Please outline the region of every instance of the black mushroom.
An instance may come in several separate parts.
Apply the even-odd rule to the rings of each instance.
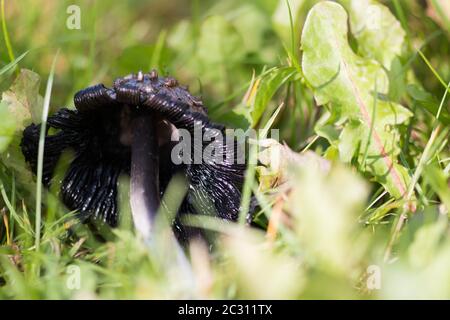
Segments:
[[[117,187],[119,176],[123,174],[131,175],[130,200],[135,224],[145,236],[150,232],[152,221],[168,183],[175,174],[179,173],[185,176],[188,183],[188,191],[174,221],[174,226],[178,236],[184,236],[184,228],[179,222],[182,214],[214,214],[223,219],[236,220],[240,211],[241,190],[246,165],[237,160],[238,141],[233,138],[231,146],[224,141],[226,136],[224,126],[210,122],[201,100],[193,96],[173,78],[159,76],[154,70],[149,73],[140,72],[115,80],[112,89],[99,84],[80,91],[74,96],[75,110],[63,108],[48,118],[44,155],[43,182],[47,186],[51,184],[56,164],[64,150],[71,149],[75,152],[61,185],[61,199],[70,210],[76,210],[83,221],[100,220],[114,227],[118,222]],[[191,144],[188,163],[173,163],[172,151],[183,139],[175,139],[177,131],[182,129],[194,136],[195,130],[220,140],[213,159],[203,159],[199,162],[194,161],[195,154],[204,150],[206,142],[200,141],[200,151],[195,142]],[[40,125],[31,124],[24,131],[21,146],[26,160],[36,173]]]

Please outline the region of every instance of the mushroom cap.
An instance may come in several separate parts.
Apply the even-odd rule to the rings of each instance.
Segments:
[[[101,84],[89,87],[76,93],[74,99],[75,107],[81,112],[89,112],[106,107],[121,105],[133,106],[137,109],[142,107],[149,98],[163,100],[170,106],[178,105],[183,107],[184,111],[189,111],[195,113],[206,115],[207,111],[200,97],[196,97],[190,94],[187,87],[179,85],[177,80],[172,77],[159,77],[154,70],[148,73],[139,72],[135,74],[130,74],[124,77],[119,77],[114,80],[112,88],[108,88]]]
[[[113,88],[116,95],[116,101],[123,103],[130,103],[135,105],[139,105],[145,102],[150,97],[156,97],[163,98],[167,101],[185,106],[193,112],[204,114],[207,113],[202,101],[199,97],[192,96],[186,87],[179,85],[177,80],[172,77],[158,77],[157,73],[154,70],[149,73],[145,73],[139,72],[135,74],[131,74],[124,77],[118,78],[114,81]]]
[[[145,74],[140,72],[116,79],[110,89],[102,84],[92,86],[75,93],[74,100],[76,110],[61,109],[55,114],[49,117],[45,142],[43,180],[46,185],[50,185],[58,159],[66,148],[75,150],[75,155],[62,182],[61,189],[61,198],[69,209],[78,211],[80,218],[87,220],[92,218],[103,221],[114,227],[118,223],[117,186],[119,175],[130,173],[131,152],[130,145],[124,136],[130,123],[129,118],[143,112],[149,111],[158,116],[162,124],[161,129],[167,129],[169,124],[177,128],[193,129],[194,124],[200,124],[204,131],[215,129],[224,130],[224,126],[209,121],[205,107],[200,99],[191,95],[186,87],[181,87],[173,77],[160,77],[154,70]],[[186,213],[201,214],[215,214],[221,218],[233,220],[237,219],[240,207],[240,191],[244,178],[245,164],[240,164],[234,161],[236,144],[230,148],[224,145],[221,151],[225,155],[233,153],[224,163],[209,162],[197,164],[186,164],[176,165],[172,163],[170,155],[174,142],[165,141],[160,147],[160,189],[163,194],[171,178],[177,173],[183,173],[189,184],[188,192],[179,210],[175,223],[175,228],[179,233],[187,229],[182,226],[179,218]],[[40,125],[31,124],[24,131],[21,147],[26,160],[36,173]],[[50,135],[49,128],[56,129],[56,133]]]

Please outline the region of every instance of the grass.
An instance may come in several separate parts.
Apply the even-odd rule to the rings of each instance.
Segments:
[[[45,138],[47,132],[46,127],[50,103],[51,91],[53,83],[55,65],[58,54],[57,52],[53,61],[49,77],[47,83],[43,105],[41,124],[40,133],[39,143],[38,158],[36,186],[36,211],[35,220],[35,250],[39,252],[40,244],[41,221],[42,215],[42,187],[43,179],[42,175],[44,162],[44,158]]]
[[[354,155],[348,164],[341,160],[339,151],[330,141],[340,141],[341,121],[324,127],[331,105],[320,106],[313,87],[302,71],[301,33],[307,13],[316,1],[299,2],[282,0],[246,1],[123,1],[112,6],[101,1],[78,0],[81,11],[81,30],[69,30],[65,26],[69,1],[1,1],[2,37],[0,44],[0,79],[1,105],[15,118],[15,130],[12,136],[4,121],[0,125],[0,147],[5,139],[12,139],[0,153],[0,299],[13,299],[232,298],[341,299],[450,298],[450,229],[448,225],[450,196],[450,158],[448,117],[449,111],[448,92],[450,75],[449,14],[439,0],[430,1],[437,15],[430,17],[424,7],[415,2],[383,1],[407,33],[396,68],[386,69],[391,82],[389,92],[384,92],[378,82],[369,86],[376,92],[373,106],[372,127],[378,120],[379,101],[390,99],[414,112],[414,116],[395,128],[400,163],[408,170],[411,180],[403,197],[392,196],[366,169],[374,161],[366,151],[361,159]],[[19,148],[22,129],[32,121],[46,123],[47,116],[62,106],[73,107],[73,94],[84,87],[101,82],[109,85],[116,76],[157,67],[161,73],[173,75],[194,94],[202,96],[212,119],[233,128],[261,129],[265,137],[271,128],[279,128],[281,144],[269,150],[282,153],[281,161],[249,166],[243,191],[242,212],[249,207],[252,193],[260,204],[254,219],[261,229],[220,221],[212,217],[189,217],[187,223],[206,229],[212,247],[196,240],[185,247],[186,259],[172,240],[168,224],[162,222],[150,250],[134,233],[128,201],[128,181],[124,176],[119,185],[121,220],[118,228],[99,231],[107,241],[99,241],[90,228],[78,222],[59,200],[58,185],[71,158],[71,154],[64,154],[58,166],[55,182],[50,189],[41,188],[45,126],[41,127],[37,178],[31,174]],[[165,196],[177,204],[185,187],[174,180]],[[381,272],[381,286],[374,288],[369,285],[374,269]],[[349,45],[358,53],[359,40],[352,35]],[[262,157],[262,151],[254,148],[249,157]],[[38,83],[25,69],[31,70],[42,79]],[[360,145],[361,150],[368,150],[368,145]]]
[[[6,24],[5,13],[5,4],[4,0],[2,0],[0,4],[1,4],[1,11],[2,25],[3,35],[9,58],[12,63],[15,59],[10,40]]]

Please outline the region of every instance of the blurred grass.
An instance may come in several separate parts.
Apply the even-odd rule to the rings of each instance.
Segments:
[[[303,152],[297,162],[270,169],[270,182],[286,177],[288,183],[278,187],[246,186],[255,193],[262,207],[255,220],[264,227],[270,220],[278,226],[273,239],[263,232],[213,219],[189,219],[189,223],[202,226],[212,233],[213,250],[196,240],[186,250],[190,259],[188,268],[167,252],[177,251],[172,242],[166,241],[168,230],[163,228],[158,235],[161,240],[150,252],[133,234],[128,207],[126,178],[121,184],[122,219],[120,229],[100,231],[107,241],[100,242],[90,228],[79,224],[59,202],[56,186],[43,193],[43,220],[39,252],[35,250],[35,183],[18,149],[21,124],[17,128],[8,149],[0,149],[0,298],[64,299],[153,298],[287,298],[291,299],[332,298],[450,298],[450,231],[448,223],[450,196],[450,151],[448,141],[448,99],[443,99],[450,74],[449,12],[437,1],[383,1],[400,22],[407,34],[407,45],[391,67],[389,98],[409,108],[415,113],[408,126],[402,127],[402,163],[413,173],[420,164],[420,171],[414,186],[418,200],[416,213],[409,215],[393,246],[390,259],[383,261],[384,252],[391,236],[391,230],[403,210],[404,200],[391,198],[380,185],[369,180],[357,167],[340,164],[324,138],[318,138],[314,128],[325,112],[316,106],[310,86],[303,77],[300,65],[300,39],[302,26],[314,0],[286,0],[231,1],[146,1],[132,0],[116,2],[87,0],[79,1],[5,0],[5,16],[2,20],[3,35],[0,47],[0,92],[16,105],[29,108],[28,122],[43,105],[32,88],[19,89],[26,93],[14,97],[8,89],[22,69],[29,69],[40,75],[39,92],[45,94],[44,84],[51,75],[51,65],[56,52],[60,51],[55,67],[51,101],[51,113],[62,106],[73,106],[73,93],[99,81],[109,85],[115,77],[155,67],[165,74],[172,74],[194,94],[202,96],[212,119],[236,128],[266,128],[267,124],[280,129],[280,139],[296,152],[309,150],[332,161],[330,172],[325,172]],[[77,4],[81,10],[81,30],[66,29],[67,6]],[[442,129],[420,162],[436,122],[436,111],[441,107]],[[367,284],[375,275],[367,271],[369,266],[380,268],[381,287],[370,290]],[[0,138],[10,135],[2,119]],[[68,161],[64,157],[59,174]]]

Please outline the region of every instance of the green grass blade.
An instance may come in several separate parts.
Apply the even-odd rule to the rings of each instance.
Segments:
[[[59,51],[58,51],[55,56],[53,60],[50,73],[48,78],[44,100],[43,105],[42,117],[42,121],[40,131],[39,146],[38,151],[37,170],[36,203],[36,210],[35,233],[35,250],[39,252],[40,242],[40,237],[41,219],[42,213],[41,209],[42,193],[43,167],[45,141],[46,131],[46,127],[49,109],[51,93],[53,82],[55,66]]]
[[[15,59],[0,69],[0,76],[1,76],[17,65],[19,61],[20,61],[27,55],[29,51],[27,51],[25,52]]]
[[[440,112],[445,101],[447,96],[448,90],[450,83],[446,87],[445,93],[443,95],[436,119],[434,128],[427,143],[421,156],[407,191],[406,197],[406,201],[408,201],[412,198],[414,190],[422,173],[426,163],[431,158],[432,152],[430,152],[435,142],[442,127],[438,120]],[[406,219],[408,207],[404,205],[404,208],[397,221],[394,225],[394,229],[386,249],[384,259],[386,262],[389,260],[392,250],[392,248],[396,241],[404,223]]]
[[[2,29],[6,47],[10,61],[11,62],[13,62],[15,59],[12,47],[10,40],[9,35],[6,24],[5,11],[5,5],[4,0],[1,0],[1,11],[2,25]]]
[[[446,88],[448,87],[446,83],[443,79],[435,69],[427,58],[419,48],[418,52],[420,56],[424,61],[433,74],[438,80],[442,85],[445,89]]]

